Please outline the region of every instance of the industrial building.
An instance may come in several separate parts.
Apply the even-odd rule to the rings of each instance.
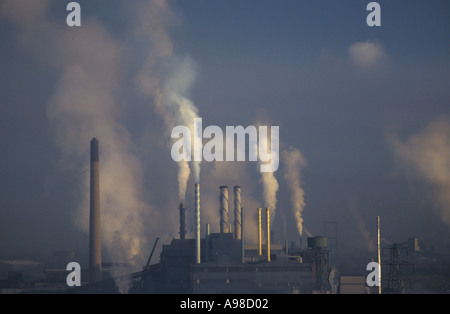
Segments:
[[[173,239],[170,245],[163,245],[159,266],[144,274],[143,291],[149,293],[197,293],[201,294],[212,293],[300,293],[326,292],[330,291],[330,287],[320,286],[316,278],[328,278],[330,274],[327,264],[323,269],[318,270],[314,260],[310,259],[306,262],[302,262],[302,257],[297,255],[289,256],[281,245],[274,245],[270,252],[271,258],[270,262],[265,256],[259,256],[255,248],[244,249],[244,264],[242,260],[241,240],[235,239],[232,233],[214,233],[201,240],[201,263],[195,263],[195,239]],[[311,248],[305,251],[309,253],[308,258],[314,256],[315,249]],[[262,253],[267,254],[266,248]]]
[[[118,281],[126,282],[129,287],[129,293],[170,294],[327,294],[350,293],[378,293],[365,284],[365,267],[358,274],[340,273],[330,262],[330,251],[328,245],[328,238],[324,236],[308,237],[306,248],[288,248],[288,244],[270,243],[273,238],[273,231],[270,224],[270,208],[257,208],[257,243],[247,243],[245,237],[245,211],[242,205],[240,186],[233,186],[234,204],[233,215],[230,210],[228,186],[219,186],[219,210],[217,218],[220,226],[220,233],[210,233],[210,227],[207,223],[204,238],[200,234],[200,183],[195,183],[194,192],[194,238],[186,238],[185,204],[181,203],[179,207],[180,225],[179,238],[172,239],[171,243],[162,245],[159,262],[151,265],[152,256],[159,238],[157,238],[147,262],[139,272],[127,272],[127,264],[120,264],[125,275],[119,278],[110,278],[108,268],[119,266],[101,261],[101,225],[99,173],[99,143],[95,138],[91,142],[91,166],[89,252],[89,269],[83,270],[90,274],[80,287],[66,287],[66,277],[69,272],[63,267],[75,257],[69,252],[56,252],[55,260],[59,261],[49,268],[40,263],[29,261],[0,261],[0,288],[2,293],[118,293]],[[423,266],[428,264],[426,257],[420,250],[418,239],[414,238],[408,241],[407,246],[417,262],[419,258]],[[391,252],[398,262],[400,251],[395,246]],[[335,248],[337,244],[337,233],[330,237]],[[439,256],[440,260],[450,260],[449,256]],[[379,218],[377,224],[379,242]],[[234,224],[232,229],[230,221]]]
[[[244,209],[241,204],[241,186],[233,186],[234,204],[233,227],[234,233],[231,233],[228,186],[219,186],[219,195],[220,209],[218,215],[220,226],[220,233],[210,233],[208,224],[203,239],[200,234],[200,184],[195,182],[194,208],[195,224],[195,238],[186,240],[185,204],[180,204],[180,238],[162,246],[159,263],[150,265],[154,247],[147,263],[141,272],[132,273],[121,278],[110,278],[107,269],[107,265],[101,260],[101,227],[99,157],[99,142],[94,137],[90,144],[90,203],[89,256],[89,280],[79,287],[60,289],[65,292],[78,293],[117,293],[116,280],[130,281],[130,293],[193,293],[197,294],[218,293],[336,293],[338,282],[336,272],[330,267],[326,237],[308,238],[308,249],[289,253],[287,246],[271,243],[270,208],[258,208],[258,245],[246,243],[244,235]],[[69,271],[60,268],[47,270],[46,274],[52,278],[64,279]],[[262,233],[265,233],[266,242],[262,243]]]
[[[262,243],[262,209],[258,208],[258,246],[246,245],[244,234],[244,210],[241,205],[241,187],[237,186],[233,187],[234,195],[234,233],[230,232],[229,221],[229,207],[228,186],[219,186],[219,196],[220,208],[219,213],[220,233],[210,233],[209,225],[206,226],[206,233],[204,238],[200,238],[200,226],[198,222],[200,217],[200,185],[195,183],[195,239],[185,239],[184,204],[180,204],[180,239],[173,239],[170,245],[163,245],[159,265],[143,273],[143,282],[142,291],[150,293],[194,293],[198,294],[215,293],[280,293],[284,294],[299,293],[330,293],[337,290],[336,283],[333,279],[334,273],[330,269],[325,237],[317,237],[308,239],[308,249],[291,256],[286,248],[279,244],[271,245],[270,208],[265,209],[265,219],[266,243]]]

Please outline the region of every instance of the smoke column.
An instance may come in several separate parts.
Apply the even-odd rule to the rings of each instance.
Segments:
[[[299,150],[292,147],[290,147],[286,150],[282,151],[281,155],[282,161],[284,164],[284,178],[288,184],[288,188],[291,193],[291,197],[292,209],[296,220],[298,233],[301,237],[303,234],[303,223],[302,212],[305,206],[304,191],[301,186],[300,173],[303,168],[307,166],[307,162]]]
[[[100,201],[102,205],[102,232],[103,246],[113,262],[128,262],[130,266],[126,272],[131,272],[134,266],[139,267],[146,261],[142,260],[147,247],[144,227],[145,216],[153,209],[144,201],[143,176],[143,167],[140,160],[135,154],[136,148],[127,129],[121,122],[122,111],[116,100],[120,90],[120,78],[123,74],[124,46],[110,35],[100,21],[91,17],[83,19],[83,26],[75,31],[68,27],[61,27],[61,20],[52,19],[50,1],[5,0],[1,2],[0,14],[18,27],[19,43],[33,54],[42,64],[57,73],[55,87],[47,105],[47,116],[53,132],[55,142],[61,154],[57,169],[78,179],[78,187],[81,200],[73,222],[87,233],[89,228],[89,140],[94,136],[102,143],[102,156]],[[156,221],[159,217],[153,215]]]
[[[170,137],[171,130],[178,125],[183,125],[189,127],[193,136],[194,133],[194,118],[198,118],[198,110],[194,104],[189,98],[188,94],[196,77],[194,62],[189,58],[178,58],[173,51],[173,44],[169,32],[170,28],[176,23],[176,18],[171,11],[168,2],[163,0],[152,0],[144,2],[136,11],[137,23],[133,35],[139,42],[148,47],[146,59],[136,77],[136,82],[140,92],[151,99],[156,112],[162,119],[166,127],[167,137]],[[178,166],[178,185],[180,201],[184,201],[189,177],[191,170],[187,161],[179,161]],[[200,172],[200,162],[192,161],[191,166],[194,173],[195,182],[199,182]],[[200,139],[193,138],[192,143]]]
[[[264,172],[266,173],[261,173],[261,178],[260,182],[262,182],[263,186],[263,195],[265,207],[267,207],[271,208],[271,216],[274,217],[276,208],[277,200],[276,195],[279,187],[278,182],[273,173],[274,172]]]
[[[277,199],[277,194],[279,187],[279,185],[274,172],[260,172],[261,174],[260,183],[262,183],[263,189],[263,195],[264,203],[265,207],[270,207],[270,212],[271,219],[273,222],[275,215],[276,211]],[[257,124],[255,124],[259,126],[259,141],[254,145],[260,145],[255,149],[259,152],[257,166],[258,172],[261,168],[261,164],[265,164],[261,160],[261,151],[267,153],[271,152],[270,141],[271,136],[267,132],[267,136],[262,136],[261,129],[265,127]],[[271,153],[271,158],[279,158],[278,154]]]
[[[388,140],[397,160],[399,165],[405,173],[408,176],[419,182],[424,183],[430,194],[429,200],[434,208],[438,210],[443,221],[450,226],[450,116],[442,116],[433,121],[427,126],[415,134],[411,135],[403,142],[398,135],[393,133],[389,134]]]
[[[175,70],[168,79],[164,83],[164,99],[163,106],[165,106],[164,117],[164,121],[174,121],[174,124],[165,124],[168,128],[167,134],[170,135],[171,129],[177,125],[183,125],[188,126],[191,132],[192,140],[192,147],[196,143],[201,145],[203,139],[198,136],[194,137],[194,133],[201,134],[201,130],[194,131],[194,119],[199,118],[198,114],[198,110],[194,104],[187,96],[196,76],[195,66],[192,60],[188,58],[180,60],[174,57],[171,61]],[[182,161],[179,165],[179,172],[178,176],[179,186],[179,197],[184,199],[188,180],[190,172],[188,165],[186,161]],[[200,161],[192,161],[191,166],[193,173],[195,182],[199,184],[200,176]],[[190,151],[194,152],[193,147]]]
[[[348,209],[351,217],[353,217],[356,223],[357,228],[354,230],[359,232],[355,238],[355,242],[360,243],[362,247],[370,252],[375,252],[376,250],[373,239],[373,236],[367,227],[367,226],[360,214],[360,210],[359,210],[357,201],[351,199]]]

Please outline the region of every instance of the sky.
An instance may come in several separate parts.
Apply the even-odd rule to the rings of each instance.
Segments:
[[[89,141],[95,136],[100,142],[102,233],[104,256],[112,261],[142,264],[146,259],[157,236],[164,245],[179,236],[178,205],[182,199],[187,205],[188,237],[193,237],[193,194],[197,171],[201,185],[202,231],[209,222],[213,233],[219,230],[219,186],[228,185],[232,209],[232,186],[241,185],[243,206],[246,211],[246,240],[256,241],[256,208],[275,202],[273,227],[277,241],[298,241],[300,234],[322,235],[325,221],[338,222],[339,250],[357,254],[374,253],[377,215],[381,218],[382,237],[389,242],[403,242],[416,236],[426,247],[448,253],[450,249],[450,6],[447,0],[417,1],[378,1],[381,8],[381,27],[369,27],[366,22],[368,1],[353,0],[333,1],[202,0],[184,1],[143,0],[129,1],[78,1],[81,7],[81,26],[69,27],[66,23],[68,1],[1,0],[0,8],[0,258],[38,258],[56,251],[85,251],[88,233],[89,189]],[[280,168],[275,172],[263,176],[255,162],[210,162],[178,164],[171,159],[171,128],[192,123],[193,117],[202,117],[203,126],[279,126]]]

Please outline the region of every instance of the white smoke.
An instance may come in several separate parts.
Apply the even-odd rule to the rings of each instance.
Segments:
[[[120,122],[120,111],[116,99],[121,74],[122,46],[109,34],[98,20],[87,18],[83,20],[83,26],[74,31],[67,27],[61,27],[60,21],[53,20],[48,13],[50,9],[50,1],[7,0],[2,2],[0,13],[18,27],[20,43],[45,65],[60,74],[47,107],[47,115],[54,134],[55,141],[61,152],[59,166],[61,170],[72,172],[75,177],[79,173],[83,174],[80,180],[80,192],[82,200],[77,213],[77,225],[87,233],[89,226],[89,143],[92,137],[98,137],[100,145],[100,175],[102,230],[102,238],[103,246],[115,262],[128,262],[131,266],[129,271],[142,265],[142,252],[146,245],[146,239],[144,235],[144,213],[152,209],[144,201],[142,170],[142,164],[136,156],[133,141],[128,131]]]
[[[277,180],[273,172],[262,172],[260,182],[262,183],[263,187],[263,196],[265,207],[269,207],[271,212],[271,216],[272,220],[275,215],[277,202],[277,192],[279,188],[279,185]]]
[[[261,173],[260,182],[263,188],[263,198],[265,207],[269,207],[270,211],[270,218],[273,222],[276,213],[277,199],[277,194],[279,187],[278,181],[275,176],[275,172],[264,172],[260,171],[261,169],[261,165],[265,163],[261,161],[261,156],[258,156],[257,169]],[[271,149],[271,135],[261,137],[261,132],[259,135],[259,139],[255,145],[259,146],[255,149],[260,152],[262,151],[267,153],[271,152],[271,162],[278,164],[278,160],[274,162],[274,160],[279,158],[278,152],[275,154]],[[257,126],[262,126],[258,122]]]
[[[429,200],[434,208],[437,209],[442,219],[446,224],[450,225],[450,116],[444,116],[436,119],[423,129],[415,134],[402,141],[396,133],[390,133],[388,139],[390,146],[394,152],[400,167],[406,174],[414,180],[425,184],[426,191],[421,192],[421,197],[429,191]]]
[[[146,96],[150,98],[157,114],[162,118],[166,128],[167,139],[169,137],[173,128],[178,125],[183,125],[189,127],[192,135],[194,119],[198,117],[198,110],[188,96],[189,92],[196,77],[194,62],[189,58],[178,58],[173,51],[173,44],[169,32],[176,19],[171,11],[167,1],[161,0],[146,1],[136,12],[137,18],[137,26],[133,35],[148,47],[147,56],[142,68],[137,75],[136,80],[139,90]],[[188,162],[181,160],[178,164],[178,181],[180,201],[184,201],[190,172]],[[195,182],[199,182],[200,172],[200,162],[192,161],[191,165],[194,175]]]
[[[170,130],[167,134],[170,134],[171,129],[177,125],[183,125],[190,128],[192,137],[194,136],[194,119],[199,117],[197,108],[187,95],[196,77],[195,67],[193,61],[189,58],[185,58],[180,61],[174,57],[173,62],[175,71],[164,84],[164,97],[165,95],[164,105],[166,108],[166,114],[169,114],[172,118],[176,125],[169,126]],[[188,167],[184,165],[179,167],[180,171],[179,179],[180,185],[185,190],[180,190],[180,194],[184,195],[186,191],[186,187],[189,174],[184,170]],[[191,162],[195,183],[199,182],[200,178],[200,161],[193,161]],[[202,140],[201,136],[193,139],[192,142],[196,141],[201,144]]]
[[[301,176],[300,174],[302,169],[307,166],[307,161],[299,150],[290,146],[288,149],[282,151],[281,156],[282,161],[284,165],[284,171],[283,175],[288,184],[288,188],[291,193],[291,197],[292,209],[296,220],[297,228],[300,236],[304,235],[303,234],[303,223],[302,212],[305,206],[304,191],[301,186]]]
[[[307,236],[309,237],[313,237],[313,236],[309,230],[307,228],[303,227],[303,232],[306,233]]]
[[[351,215],[355,221],[357,228],[353,231],[358,231],[353,235],[356,235],[355,242],[363,248],[370,252],[376,252],[376,241],[374,241],[371,232],[368,231],[367,225],[361,216],[359,210],[357,201],[351,199],[348,209]],[[373,229],[375,232],[375,218],[373,224]]]

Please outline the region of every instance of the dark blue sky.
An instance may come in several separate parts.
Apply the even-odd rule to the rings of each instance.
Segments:
[[[349,0],[293,1],[227,1],[171,1],[168,31],[175,58],[189,57],[195,63],[196,77],[187,95],[196,105],[205,125],[251,125],[261,119],[280,128],[280,141],[301,151],[308,163],[301,176],[305,193],[304,226],[314,234],[321,234],[325,219],[339,222],[343,247],[364,252],[367,248],[361,229],[374,235],[375,216],[381,215],[385,239],[402,242],[413,236],[449,249],[450,224],[445,221],[445,211],[434,192],[442,188],[418,173],[418,164],[397,156],[388,139],[392,133],[399,135],[404,144],[414,134],[419,134],[435,121],[450,115],[450,4],[446,1],[380,1],[382,27],[367,27],[367,1]],[[150,101],[138,91],[136,77],[153,46],[135,34],[139,11],[147,1],[79,1],[82,8],[82,27],[70,30],[65,24],[66,12],[64,2],[52,0],[45,10],[45,20],[36,20],[36,27],[14,19],[14,9],[0,15],[0,148],[0,178],[0,257],[18,257],[64,249],[74,250],[78,239],[83,237],[73,218],[78,212],[83,192],[79,180],[83,168],[62,169],[61,160],[83,164],[78,155],[72,155],[57,141],[59,130],[51,119],[51,107],[63,90],[65,74],[71,69],[70,50],[86,63],[109,58],[109,51],[101,51],[102,47],[113,47],[118,57],[111,62],[117,66],[117,80],[109,85],[118,107],[113,113],[138,148],[133,153],[140,162],[146,202],[157,209],[158,217],[167,217],[167,235],[151,229],[146,234],[150,241],[156,236],[169,238],[177,234],[177,170],[166,144],[169,136]],[[212,200],[218,199],[218,186],[240,184],[248,191],[249,207],[262,200],[261,185],[254,164],[244,166],[245,172],[230,170],[228,177],[220,178],[220,171],[207,164],[204,171],[205,193]],[[108,45],[92,48],[92,59],[84,57],[80,44],[71,46],[69,40],[80,32],[84,39],[94,36],[105,40]],[[280,170],[276,175],[279,181],[278,201],[279,211],[289,218],[290,196]],[[276,232],[296,239],[295,226],[283,224],[282,217],[276,219]],[[85,125],[75,124],[69,127],[73,133],[79,132],[88,149],[89,132],[84,138]],[[444,140],[442,146],[432,147],[436,154],[445,156],[450,144]],[[157,69],[163,78],[166,65],[163,61]],[[71,122],[73,112],[56,124]],[[93,80],[95,86],[103,88],[103,83]],[[193,193],[189,186],[188,197]]]

